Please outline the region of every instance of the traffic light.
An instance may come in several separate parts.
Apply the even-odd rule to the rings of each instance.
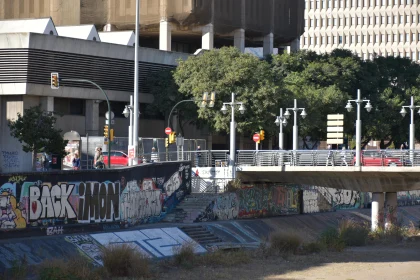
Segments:
[[[51,73],[51,88],[54,89],[58,89],[59,87],[59,74],[57,73]]]
[[[110,129],[109,133],[110,131],[110,141],[113,141],[114,137],[114,129]]]
[[[165,137],[165,147],[169,147],[169,135],[166,139]]]
[[[264,130],[260,130],[260,134],[259,132],[260,136],[260,141],[263,141],[265,138],[265,131]]]
[[[108,138],[109,129],[108,125],[105,125],[104,128],[104,137]]]
[[[175,136],[176,132],[174,130],[169,136],[169,144],[172,144],[176,142]]]

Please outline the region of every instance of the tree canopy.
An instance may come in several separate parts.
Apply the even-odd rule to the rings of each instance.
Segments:
[[[36,157],[38,152],[45,152],[49,154],[57,154],[61,156],[66,156],[65,148],[67,141],[63,140],[61,134],[62,130],[55,128],[56,118],[52,112],[43,111],[40,106],[36,106],[24,110],[24,114],[17,113],[17,120],[9,120],[8,123],[12,136],[16,138],[22,145],[23,152],[32,152],[33,156],[33,169],[35,170]]]
[[[299,133],[300,137],[311,136],[312,140],[320,141],[327,138],[327,114],[345,114],[344,132],[350,136],[355,135],[356,110],[349,113],[344,108],[348,99],[357,99],[357,89],[361,89],[362,97],[371,101],[373,110],[369,113],[362,109],[362,135],[365,145],[370,139],[382,140],[381,148],[385,148],[389,140],[397,145],[408,140],[409,113],[404,119],[399,113],[402,105],[409,105],[411,94],[416,102],[420,101],[420,66],[406,58],[396,57],[376,57],[372,60],[363,61],[356,55],[347,50],[337,49],[327,54],[319,54],[309,51],[302,51],[290,54],[274,55],[267,60],[261,60],[253,55],[240,53],[236,48],[231,47],[208,51],[198,56],[192,56],[185,61],[180,61],[178,66],[172,73],[172,77],[167,72],[167,79],[154,89],[156,102],[167,113],[177,101],[192,98],[200,100],[204,92],[217,92],[215,108],[188,107],[191,111],[188,116],[198,124],[207,124],[212,131],[229,133],[230,111],[224,116],[220,110],[223,104],[231,102],[231,92],[236,94],[236,101],[243,102],[246,108],[245,115],[236,114],[237,130],[244,135],[250,135],[260,129],[265,129],[268,135],[277,135],[278,129],[273,122],[280,108],[293,108],[293,99],[297,99],[298,107],[305,108],[308,115],[303,121],[299,116]],[[291,132],[292,124],[285,128],[285,132]],[[418,128],[415,136],[420,137],[420,132]]]

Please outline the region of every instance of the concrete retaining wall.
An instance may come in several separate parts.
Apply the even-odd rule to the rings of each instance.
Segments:
[[[1,238],[7,238],[17,234],[31,236],[39,234],[46,235],[52,235],[75,232],[82,230],[106,230],[146,223],[158,222],[178,204],[186,194],[191,193],[191,167],[189,162],[168,162],[164,163],[146,164],[130,168],[105,170],[55,172],[6,174],[0,175],[0,208],[2,212],[0,222]]]

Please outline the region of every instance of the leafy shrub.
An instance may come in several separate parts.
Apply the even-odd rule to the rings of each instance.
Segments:
[[[240,250],[217,250],[213,252],[204,255],[200,257],[200,262],[202,265],[219,266],[233,266],[251,262],[251,258],[249,253],[243,250],[239,249]]]
[[[187,268],[192,268],[193,265],[196,260],[195,250],[196,246],[197,245],[193,242],[187,242],[182,244],[182,245],[178,247],[174,247],[174,264],[183,266]]]
[[[319,240],[322,245],[325,246],[328,250],[340,252],[344,250],[345,246],[345,242],[341,239],[338,229],[331,227],[330,227],[321,233]]]
[[[48,280],[54,280],[58,279],[63,280],[75,280],[90,279],[94,280],[98,279],[102,279],[97,271],[91,263],[81,256],[74,256],[67,260],[59,259],[46,260],[40,264],[37,270],[37,275],[39,279]]]
[[[346,219],[347,220],[342,220],[339,225],[339,235],[340,237],[347,246],[362,246],[366,245],[367,239],[368,241],[369,230],[367,227],[356,222],[354,220]]]
[[[285,253],[296,253],[299,247],[301,246],[302,242],[302,238],[298,235],[296,233],[288,232],[276,232],[270,235],[270,247],[274,252]]]
[[[139,252],[134,249],[127,244],[120,244],[116,245],[111,245],[106,247],[102,249],[102,255],[103,265],[109,276],[114,277],[146,277],[150,276],[149,264],[149,260],[143,255]]]
[[[306,243],[302,245],[302,252],[306,254],[320,253],[320,252],[324,250],[324,246],[319,242],[309,242],[311,243]]]

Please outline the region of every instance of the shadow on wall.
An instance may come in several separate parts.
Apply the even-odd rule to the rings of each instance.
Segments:
[[[130,226],[145,223],[152,223],[162,220],[191,190],[191,167],[189,162],[170,162],[168,163],[160,163],[113,170],[71,171],[63,172],[4,174],[0,175],[0,207],[2,211],[0,222],[0,229],[11,233],[16,229],[39,229],[39,233],[50,235],[61,234],[78,225],[94,225],[103,230]]]

